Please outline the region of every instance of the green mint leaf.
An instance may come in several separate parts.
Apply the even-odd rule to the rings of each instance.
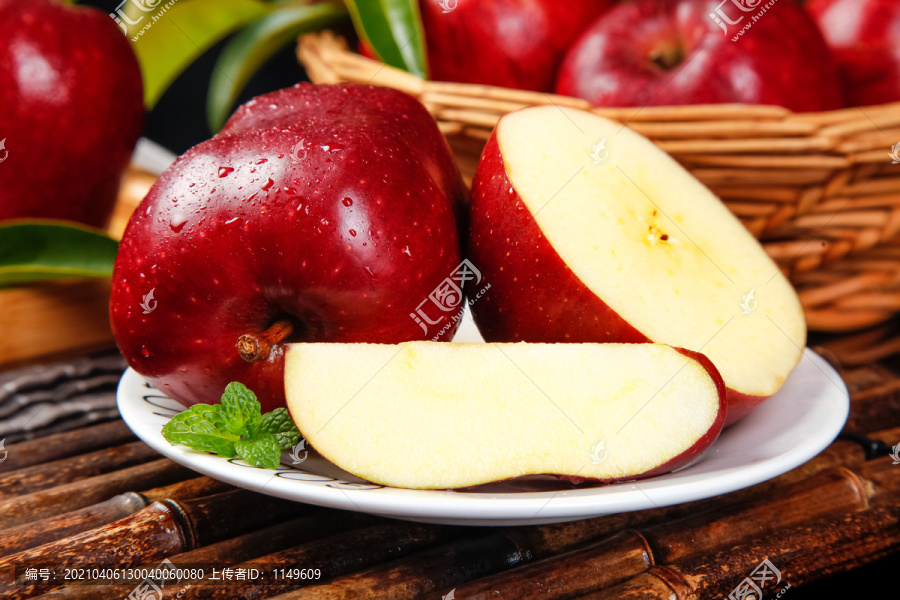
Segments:
[[[220,411],[228,431],[244,438],[250,438],[258,429],[261,418],[261,406],[253,392],[239,382],[231,382],[226,388],[221,398]]]
[[[184,445],[196,450],[215,453],[226,458],[230,458],[236,456],[235,442],[239,441],[240,437],[230,432],[227,427],[218,405],[197,404],[185,411],[174,416],[162,429],[162,436],[173,445]]]
[[[288,449],[293,447],[298,443],[302,436],[292,420],[286,408],[281,407],[263,415],[262,416],[258,432],[274,434],[278,442],[281,449]]]
[[[280,463],[281,451],[279,443],[274,434],[268,433],[258,433],[250,438],[235,442],[234,447],[238,454],[249,464],[256,467],[260,467],[268,469],[276,469]]]

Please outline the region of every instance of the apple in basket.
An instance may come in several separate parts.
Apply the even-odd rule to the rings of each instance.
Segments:
[[[370,86],[303,84],[259,97],[242,106],[218,135],[186,152],[163,174],[134,213],[126,229],[113,273],[111,319],[117,344],[130,365],[160,389],[186,405],[215,402],[230,381],[241,381],[257,394],[265,411],[284,405],[283,341],[373,342],[392,343],[434,336],[410,316],[461,263],[455,214],[466,201],[467,192],[447,144],[432,117],[418,101],[403,92]],[[449,340],[456,322],[443,333]]]
[[[900,101],[900,33],[900,3],[895,0],[813,0],[805,5],[818,24],[839,65],[847,92],[849,104],[853,106],[866,106]]]
[[[761,0],[724,1],[718,0],[637,0],[617,4],[594,22],[571,47],[562,63],[556,87],[556,93],[584,98],[596,106],[629,106],[734,103],[780,105],[795,111],[818,111],[840,108],[843,104],[843,96],[837,67],[819,31],[809,14],[793,0],[781,0],[771,6]]]
[[[496,0],[489,1],[457,0],[420,0],[419,5],[422,19],[430,78],[434,80],[479,84],[538,91],[551,91],[560,61],[572,41],[600,14],[612,4],[612,0]],[[375,58],[374,52],[364,42],[360,47],[361,54]]]
[[[479,330],[488,342],[658,342],[706,354],[720,372],[728,389],[728,423],[733,423],[777,391],[802,356],[806,335],[805,316],[795,291],[765,251],[722,202],[664,151],[632,130],[589,112],[553,106],[525,108],[501,118],[486,146],[473,182],[468,256],[491,289],[471,307]]]
[[[534,474],[553,474],[572,481],[635,479],[667,472],[689,464],[715,441],[725,423],[724,384],[712,363],[700,354],[656,344],[478,344],[411,342],[400,344],[288,344],[285,362],[287,405],[298,428],[316,450],[344,470],[378,484],[409,488],[458,488]]]
[[[135,54],[113,20],[97,9],[44,0],[0,0],[0,189],[0,219],[23,218],[49,218],[73,220],[97,227],[105,227],[113,210],[122,173],[126,167],[142,127],[144,111],[141,73]]]

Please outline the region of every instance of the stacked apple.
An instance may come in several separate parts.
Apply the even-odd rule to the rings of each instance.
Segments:
[[[649,141],[591,113],[547,107],[526,109],[503,117],[490,140],[476,174],[471,205],[447,145],[424,106],[400,91],[368,86],[299,86],[254,99],[239,109],[219,135],[187,152],[161,177],[129,222],[114,272],[111,314],[118,345],[133,368],[185,405],[211,401],[233,380],[256,391],[265,410],[287,404],[300,430],[325,457],[354,474],[383,484],[425,488],[463,487],[523,475],[547,473],[574,479],[616,480],[649,476],[686,465],[711,445],[724,427],[776,391],[798,360],[806,338],[802,310],[791,287],[756,242],[710,192]],[[450,339],[457,322],[433,310],[461,306],[460,288],[467,293],[478,325],[489,344],[455,344],[409,340]],[[461,261],[458,223],[467,222],[468,257]],[[740,305],[755,288],[759,306],[743,313]],[[606,138],[609,156],[598,157],[595,142]],[[443,338],[433,328],[446,320]]]
[[[607,0],[509,0],[473,1],[419,0],[430,77],[435,80],[499,86],[582,97],[597,106],[632,106],[719,103],[775,104],[797,111],[814,111],[838,108],[843,105],[843,92],[837,66],[811,16],[794,0],[765,4],[760,0],[726,3],[714,0],[638,0],[618,3]],[[359,47],[364,55],[375,56],[365,43]],[[855,0],[839,0],[848,5]]]
[[[546,473],[582,480],[632,479],[666,472],[691,462],[714,442],[724,424],[735,422],[777,391],[801,357],[806,331],[802,308],[792,287],[760,246],[725,206],[675,161],[642,136],[591,113],[551,106],[525,109],[502,117],[487,145],[474,180],[470,216],[468,257],[479,272],[485,294],[471,304],[478,328],[489,344],[291,345],[287,351],[287,402],[293,418],[314,448],[349,472],[386,485],[432,488],[461,487],[524,475]],[[608,155],[595,150],[606,139]]]

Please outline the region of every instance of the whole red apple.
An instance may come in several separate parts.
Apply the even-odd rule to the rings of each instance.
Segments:
[[[187,151],[163,174],[134,213],[125,232],[113,274],[111,320],[117,344],[130,365],[160,389],[185,404],[216,402],[229,381],[241,381],[257,394],[265,410],[284,405],[283,343],[296,341],[389,342],[431,338],[437,332],[419,325],[412,315],[461,263],[454,211],[467,193],[446,142],[426,109],[412,97],[393,89],[351,85],[317,86],[303,84],[254,99],[239,109],[219,135]],[[432,306],[428,308],[433,321],[440,313]]]
[[[895,0],[813,0],[806,5],[820,28],[840,68],[850,106],[865,106],[900,101],[900,4]]]
[[[556,87],[556,93],[584,98],[596,106],[629,106],[734,103],[780,105],[799,112],[835,109],[843,105],[843,96],[837,68],[815,24],[807,13],[792,0],[780,0],[768,8],[759,0],[724,2],[713,0],[638,0],[619,4],[600,17],[576,42],[563,60]]]
[[[122,173],[141,132],[144,110],[141,74],[135,54],[113,20],[107,14],[92,8],[72,6],[48,0],[0,0],[0,140],[5,140],[5,152],[0,169],[0,219],[31,217],[68,219],[99,227],[105,226],[113,208]]]
[[[564,3],[557,0],[420,0],[419,4],[425,36],[429,73],[431,80],[469,83],[538,91],[551,91],[560,61],[572,41],[599,15],[611,4],[613,0],[570,0]],[[360,51],[371,58],[375,55],[366,44],[361,44]]]

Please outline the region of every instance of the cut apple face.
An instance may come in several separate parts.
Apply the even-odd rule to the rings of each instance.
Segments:
[[[472,307],[476,323],[487,341],[570,342],[658,342],[702,352],[717,366],[729,390],[729,422],[735,421],[778,390],[801,357],[806,337],[805,318],[795,291],[760,245],[714,194],[656,145],[624,126],[585,111],[551,106],[525,109],[502,117],[484,152],[473,186],[469,257],[492,287],[490,293]]]
[[[724,385],[712,364],[702,355],[658,344],[506,344],[410,342],[397,345],[300,343],[287,346],[285,365],[287,406],[298,428],[316,450],[340,468],[370,481],[394,487],[436,489],[459,488],[535,474],[602,480],[633,479],[670,471],[690,463],[715,441],[724,424]]]

